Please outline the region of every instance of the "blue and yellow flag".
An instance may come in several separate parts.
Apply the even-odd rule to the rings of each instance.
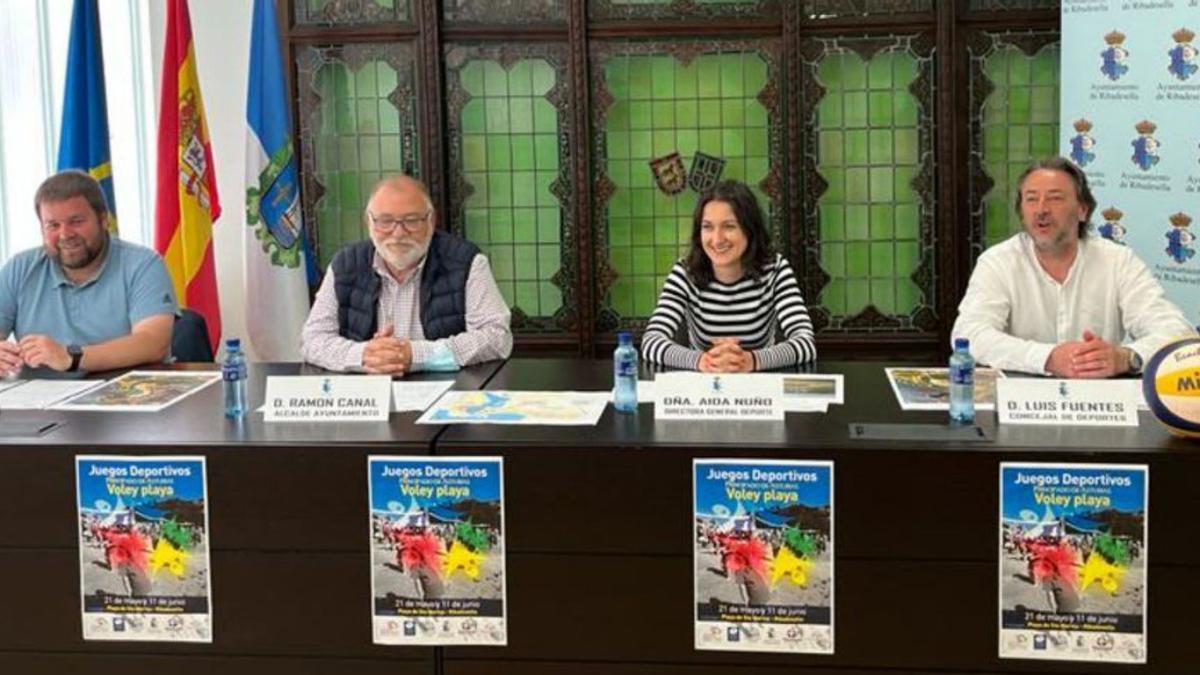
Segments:
[[[110,157],[103,60],[97,0],[75,0],[74,4],[64,91],[63,111],[57,170],[78,169],[87,172],[100,182],[108,204],[109,214],[108,226],[111,232],[117,233],[116,208]]]

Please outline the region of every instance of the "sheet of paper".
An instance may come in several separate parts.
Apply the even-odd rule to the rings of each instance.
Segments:
[[[13,383],[20,386],[4,387],[0,386],[0,409],[15,410],[37,410],[44,409],[67,398],[106,384],[106,380],[26,380]]]
[[[454,380],[438,380],[436,381],[401,381],[392,383],[392,412],[417,411],[424,411],[431,405],[454,384]]]
[[[829,401],[823,400],[790,400],[785,398],[785,402],[784,406],[785,412],[812,412],[823,413],[828,412]]]

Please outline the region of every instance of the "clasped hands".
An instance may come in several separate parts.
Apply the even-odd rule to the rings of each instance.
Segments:
[[[1046,362],[1045,369],[1056,377],[1096,379],[1110,377],[1128,372],[1131,366],[1129,353],[1127,349],[1103,340],[1090,331],[1085,329],[1082,341],[1065,342],[1055,346]]]
[[[375,374],[402,375],[410,369],[412,364],[412,345],[410,340],[399,338],[393,336],[393,326],[389,324],[380,328],[371,340],[367,342],[363,350],[362,365],[367,372]]]
[[[35,334],[23,336],[18,342],[0,341],[0,377],[18,372],[24,365],[33,368],[45,366],[58,371],[66,371],[70,366],[72,360],[65,347],[48,336]]]
[[[699,364],[699,370],[703,372],[715,373],[752,372],[755,368],[754,355],[749,351],[742,349],[737,338],[729,337],[713,339],[713,346],[702,354]]]

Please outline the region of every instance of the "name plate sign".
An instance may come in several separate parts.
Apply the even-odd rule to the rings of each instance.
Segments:
[[[1019,378],[1001,378],[996,381],[997,402],[996,407],[1000,422],[1008,424],[1080,426],[1138,426],[1138,399],[1136,389],[1137,381],[1073,380],[1050,380]]]
[[[391,397],[391,377],[356,375],[352,376],[272,376],[267,379],[264,420],[268,422],[319,422],[386,421],[389,417]]]
[[[701,419],[740,420],[784,420],[783,393],[783,380],[778,375],[763,374],[661,373],[656,376],[654,388],[655,419],[660,420],[697,420]]]

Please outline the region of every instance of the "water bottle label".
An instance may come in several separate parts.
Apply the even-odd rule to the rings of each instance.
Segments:
[[[617,375],[621,377],[636,377],[637,369],[636,361],[632,360],[618,360],[616,363],[616,367]]]
[[[237,380],[241,379],[241,368],[226,366],[222,368],[223,380],[227,382],[237,381]]]
[[[950,369],[950,383],[954,385],[973,385],[974,381],[974,368],[969,368],[955,367]]]

